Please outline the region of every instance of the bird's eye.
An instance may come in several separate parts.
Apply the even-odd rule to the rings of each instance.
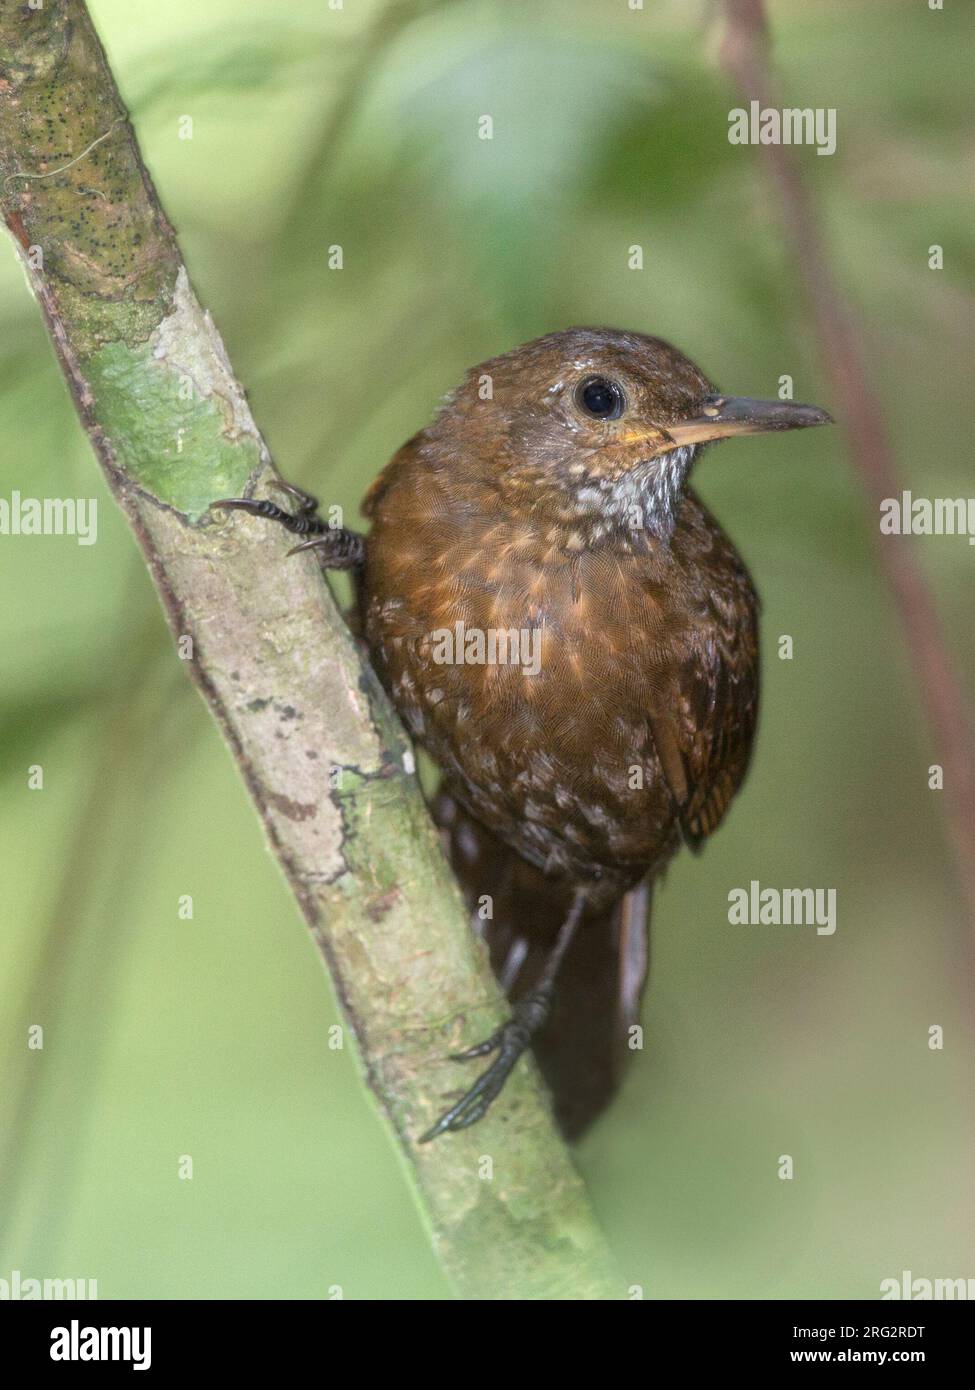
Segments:
[[[577,389],[577,400],[584,411],[592,417],[603,420],[618,419],[622,414],[625,407],[625,397],[622,389],[616,381],[602,377],[594,376],[583,381]]]

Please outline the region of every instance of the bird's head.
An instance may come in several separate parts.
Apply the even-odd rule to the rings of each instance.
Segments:
[[[471,369],[428,433],[468,472],[474,470],[495,488],[540,516],[583,529],[591,536],[622,525],[666,538],[672,531],[691,465],[705,443],[736,435],[799,428],[831,422],[829,414],[817,408],[786,401],[735,397],[720,393],[693,363],[670,344],[654,337],[608,329],[577,328],[544,336]]]

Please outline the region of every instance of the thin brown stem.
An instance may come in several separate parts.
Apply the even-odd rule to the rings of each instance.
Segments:
[[[805,288],[831,389],[834,413],[847,434],[851,460],[876,518],[884,499],[901,496],[902,486],[878,396],[871,383],[855,317],[837,283],[812,202],[792,148],[782,143],[759,146],[778,196],[778,202],[797,277]],[[962,888],[975,924],[975,748],[965,694],[910,536],[881,534],[876,526],[877,556],[897,611],[938,762],[944,767],[944,806]],[[747,99],[765,108],[778,106],[771,67],[769,33],[763,0],[723,0],[727,20],[720,59]]]

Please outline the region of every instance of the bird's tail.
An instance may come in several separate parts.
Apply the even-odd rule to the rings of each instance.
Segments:
[[[535,1056],[552,1093],[556,1117],[566,1138],[577,1138],[610,1102],[635,1051],[632,1028],[637,1024],[648,963],[649,889],[641,884],[607,912],[587,914],[559,970],[550,1018],[534,1043]],[[432,808],[475,925],[487,942],[494,972],[513,1003],[530,990],[539,977],[573,899],[572,887],[551,879],[517,855],[476,821],[449,795],[441,791]]]

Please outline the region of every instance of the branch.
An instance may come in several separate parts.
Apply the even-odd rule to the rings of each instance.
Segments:
[[[797,276],[804,283],[839,419],[848,432],[851,459],[876,517],[885,498],[899,497],[903,490],[877,395],[869,380],[857,330],[836,283],[814,212],[791,147],[770,143],[761,147],[774,183]],[[881,536],[876,527],[877,553],[901,623],[939,762],[945,767],[944,803],[962,888],[975,924],[975,753],[965,696],[930,593],[918,564],[909,536]],[[771,73],[768,28],[762,0],[725,0],[727,23],[720,59],[748,101],[757,100],[762,108],[778,106]]]
[[[113,493],[133,528],[188,666],[231,751],[332,979],[360,1053],[367,1081],[408,1162],[440,1259],[462,1297],[611,1299],[623,1295],[581,1185],[553,1125],[534,1069],[520,1066],[500,1105],[474,1130],[418,1149],[414,1139],[435,1117],[459,1076],[444,1054],[494,1029],[507,1013],[481,945],[469,930],[457,891],[416,785],[410,746],[375,677],[363,663],[313,559],[285,559],[286,539],[248,520],[211,520],[206,510],[213,499],[266,487],[274,468],[210,317],[200,307],[146,169],[83,0],[49,0],[41,10],[4,2],[0,11],[0,208],[15,238],[78,412]],[[478,1161],[493,1156],[493,1179],[481,1178]]]

